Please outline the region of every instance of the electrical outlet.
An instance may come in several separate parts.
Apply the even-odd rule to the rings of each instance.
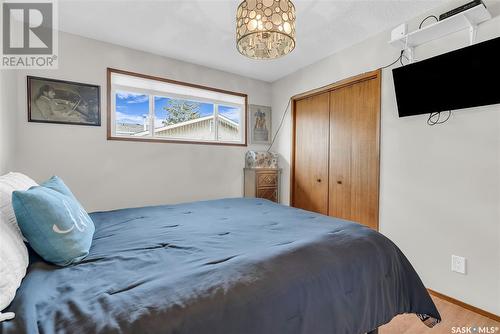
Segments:
[[[451,270],[462,274],[466,274],[466,260],[465,258],[460,256],[452,255]]]

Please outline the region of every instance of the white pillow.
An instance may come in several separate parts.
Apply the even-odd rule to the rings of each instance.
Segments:
[[[20,235],[6,223],[5,219],[0,213],[0,322],[11,318],[15,315],[11,313],[1,313],[12,301],[14,299],[16,291],[20,285],[22,280],[26,274],[29,261],[28,251]]]
[[[26,190],[33,186],[39,185],[33,180],[24,174],[11,172],[7,174],[0,177],[0,215],[3,215],[5,220],[2,224],[9,225],[18,235],[22,237],[22,235],[17,223],[16,217],[13,209],[12,202],[12,192],[16,190]]]

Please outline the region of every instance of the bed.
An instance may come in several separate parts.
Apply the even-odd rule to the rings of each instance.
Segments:
[[[336,333],[359,334],[372,331],[401,313],[415,313],[430,327],[440,321],[440,316],[417,274],[400,250],[386,237],[361,225],[277,204],[261,199],[225,199],[172,205],[125,209],[91,214],[96,230],[90,253],[80,264],[67,267],[55,267],[32,255],[29,271],[8,310],[16,313],[16,318],[0,324],[2,334],[21,333],[159,333],[191,334],[198,333],[277,334],[309,334]]]

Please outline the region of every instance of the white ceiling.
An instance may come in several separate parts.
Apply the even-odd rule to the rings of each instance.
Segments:
[[[245,58],[238,53],[235,46],[235,12],[239,1],[233,0],[147,1],[143,0],[127,1],[112,0],[100,1],[80,0],[76,1],[59,1],[60,30],[67,32],[197,64],[271,82],[319,60],[442,4],[444,0],[395,0],[391,1],[371,0],[360,1],[352,0],[293,0],[297,10],[297,48],[290,54],[277,60],[253,60]]]

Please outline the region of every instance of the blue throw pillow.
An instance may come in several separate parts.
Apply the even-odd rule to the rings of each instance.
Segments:
[[[79,262],[87,256],[90,249],[95,228],[91,219],[69,189],[59,177],[55,176],[39,186],[32,187],[26,191],[14,191],[12,195],[13,206],[20,229],[32,248],[45,260],[60,266],[65,266]]]

